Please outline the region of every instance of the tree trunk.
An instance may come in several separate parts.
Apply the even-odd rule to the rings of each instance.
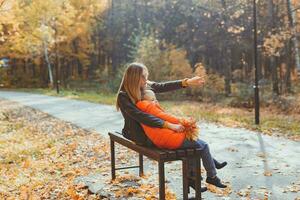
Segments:
[[[110,57],[111,55],[111,67],[112,67],[111,69],[110,76],[113,77],[115,73],[117,67],[116,48],[115,50],[116,46],[116,41],[114,40],[112,40],[112,49]],[[115,16],[114,17],[115,13],[115,7],[114,0],[112,0],[111,3],[111,28],[112,26],[110,33],[111,31],[111,36],[114,38],[116,38],[116,35],[113,33],[115,33],[114,28],[115,18],[114,20]]]
[[[66,64],[65,76],[67,80],[72,74],[72,62],[69,60],[72,60],[72,58],[68,58],[71,59],[66,61],[67,65]]]
[[[224,45],[222,49],[222,62],[224,70],[225,80],[225,93],[228,97],[231,93],[231,83],[232,79],[231,74],[231,61],[228,59],[231,59],[231,53],[229,41],[229,36],[227,32],[227,26],[228,28],[227,19],[227,13],[223,13],[226,12],[227,12],[227,8],[225,0],[221,0],[222,8],[223,8],[222,17],[224,21],[224,38],[225,40],[223,44]]]
[[[27,64],[27,60],[25,57],[23,60],[23,72],[26,77],[26,75],[27,69],[26,71]]]
[[[42,57],[40,57],[40,74],[41,82],[43,85],[44,86],[48,86],[49,80],[47,77],[48,77],[49,72],[48,70],[44,70],[46,62],[45,64],[45,56]]]
[[[53,77],[51,65],[49,59],[47,46],[45,41],[43,41],[44,53],[45,60],[47,64],[49,76],[50,86],[52,89],[53,85]]]
[[[279,91],[279,86],[278,73],[278,69],[277,64],[278,66],[277,58],[275,56],[271,56],[270,61],[271,66],[272,70],[272,89],[274,94],[278,95],[280,94]]]
[[[57,33],[58,29],[57,31],[56,21],[54,26],[54,28],[53,26],[55,32],[54,36],[55,40],[54,43],[55,41],[55,70],[56,84],[55,82],[57,93],[59,93],[59,86],[60,82],[59,78],[60,80],[59,75],[60,73],[59,72],[60,68],[59,63],[59,54],[58,50],[57,37]]]
[[[72,43],[75,55],[76,55],[75,58],[75,60],[73,62],[74,66],[76,66],[76,72],[73,73],[76,74],[78,75],[78,77],[82,78],[83,72],[83,67],[81,63],[79,58],[78,57],[79,49],[78,44],[78,40],[79,39],[75,38]]]
[[[291,74],[291,70],[292,71],[291,69],[293,64],[293,62],[290,58],[290,57],[292,54],[292,41],[290,41],[292,40],[288,41],[287,51],[286,68],[285,81],[286,90],[288,93],[292,93]]]
[[[271,55],[270,58],[270,63],[272,72],[272,88],[273,94],[278,95],[279,95],[279,91],[278,74],[278,68],[277,57],[274,56],[276,55]],[[272,34],[275,34],[276,23],[275,22],[276,18],[275,20],[276,15],[275,10],[275,5],[273,1],[274,0],[269,0],[269,13],[271,26],[271,30]]]
[[[289,22],[289,25],[291,29],[293,34],[292,39],[294,45],[295,57],[295,61],[298,72],[298,76],[300,76],[300,59],[299,48],[299,44],[297,39],[297,35],[296,26],[295,26],[297,23],[296,11],[294,10],[293,5],[292,5],[290,0],[286,0],[287,9]]]
[[[34,61],[35,60],[30,60],[30,64],[32,73],[32,78],[35,78],[36,76],[36,68],[35,70],[36,65]]]

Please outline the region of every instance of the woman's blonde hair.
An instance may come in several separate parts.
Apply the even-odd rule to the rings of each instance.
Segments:
[[[133,104],[137,103],[136,102],[141,100],[141,94],[140,81],[142,77],[144,69],[145,70],[149,71],[148,70],[144,64],[134,62],[128,65],[124,73],[119,89],[117,95],[116,107],[118,111],[120,109],[118,100],[118,96],[121,90],[127,93]]]

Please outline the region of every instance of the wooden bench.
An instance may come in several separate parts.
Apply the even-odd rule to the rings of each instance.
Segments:
[[[192,149],[165,150],[152,147],[151,148],[138,145],[131,141],[125,138],[119,133],[108,133],[110,137],[111,149],[111,170],[112,180],[116,179],[116,170],[128,169],[133,168],[139,168],[139,176],[142,176],[144,172],[143,169],[143,156],[147,156],[149,158],[158,162],[159,180],[159,200],[165,200],[165,180],[164,163],[170,161],[182,160],[183,193],[183,199],[186,200],[188,199],[189,188],[188,181],[188,159],[193,158],[197,160],[196,165],[195,184],[195,199],[201,199],[201,180],[200,176],[201,171],[200,156],[200,149],[196,148]],[[128,148],[138,153],[139,155],[139,165],[135,166],[131,166],[123,167],[116,168],[115,164],[116,160],[115,153],[115,142]]]

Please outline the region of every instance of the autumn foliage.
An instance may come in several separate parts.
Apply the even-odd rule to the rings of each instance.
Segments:
[[[118,88],[126,64],[135,61],[143,62],[149,69],[151,81],[161,81],[179,79],[196,75],[205,76],[207,81],[204,87],[200,89],[191,89],[170,95],[171,99],[186,97],[196,100],[210,102],[217,102],[225,100],[230,105],[240,107],[253,107],[253,87],[254,82],[253,43],[252,25],[253,20],[252,5],[249,1],[242,0],[236,1],[195,1],[187,2],[167,0],[163,1],[101,0],[67,0],[63,1],[57,0],[50,1],[36,0],[29,1],[17,0],[0,0],[0,87],[48,87],[52,88],[57,84],[63,88],[85,91],[90,90],[114,93]],[[298,101],[297,96],[299,80],[297,70],[300,66],[299,51],[299,36],[300,28],[299,24],[300,16],[298,1],[285,1],[272,0],[257,2],[258,33],[259,83],[261,89],[262,101],[263,106],[278,102],[278,99],[292,99],[291,105]]]

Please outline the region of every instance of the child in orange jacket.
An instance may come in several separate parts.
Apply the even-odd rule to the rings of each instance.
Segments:
[[[176,132],[172,130],[165,128],[156,128],[147,126],[142,123],[143,130],[144,128],[145,133],[148,137],[157,147],[167,149],[175,149],[180,148],[185,138],[191,140],[198,140],[198,129],[196,125],[196,121],[191,119],[178,118],[165,112],[160,106],[153,91],[151,90],[145,90],[143,94],[143,100],[137,102],[136,105],[142,111],[153,115],[170,123],[183,125],[185,129],[183,132]]]

